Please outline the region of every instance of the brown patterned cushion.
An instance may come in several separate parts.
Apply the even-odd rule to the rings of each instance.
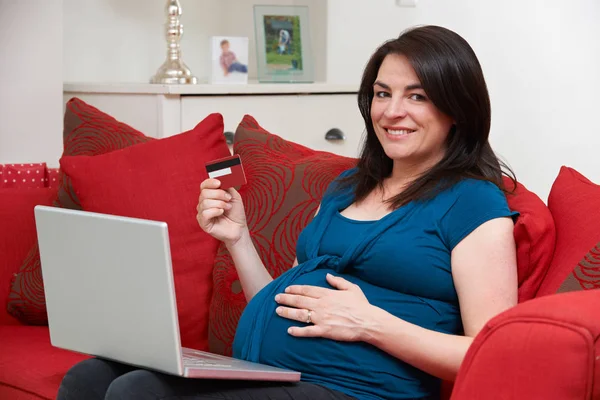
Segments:
[[[233,151],[241,156],[247,181],[240,191],[244,203],[251,235],[260,257],[272,276],[277,277],[291,267],[295,256],[295,247],[299,233],[312,219],[325,190],[332,180],[343,171],[356,165],[356,159],[313,150],[281,138],[266,131],[251,116],[245,116],[236,131]],[[210,306],[209,329],[209,349],[214,352],[229,355],[238,321],[246,303],[234,265],[225,246],[220,245],[213,272],[214,287]]]
[[[16,188],[0,188],[0,302],[4,305],[7,299],[10,288],[9,283],[12,277],[18,270],[25,256],[35,241],[36,235],[34,216],[34,206],[39,205],[51,205],[53,200],[56,196],[56,189],[48,188]],[[1,309],[0,314],[0,325],[13,325],[20,323],[8,314],[6,309]]]
[[[63,136],[64,148],[63,156],[87,155],[92,156],[107,153],[154,139],[119,121],[77,98],[72,98],[67,102],[65,111]],[[47,325],[47,319],[44,293],[37,240],[34,246],[30,249],[17,274],[13,277],[7,305],[8,312],[23,323],[35,325]],[[74,192],[69,178],[64,174],[60,173],[56,177],[56,170],[49,171],[48,180],[58,179],[58,194],[53,202],[53,206],[72,209],[81,209],[78,199]]]
[[[580,290],[596,289],[600,289],[600,243],[598,243],[587,253],[563,282],[557,292],[564,292]]]
[[[556,246],[550,268],[538,292],[538,297],[559,292],[594,289],[600,289],[600,185],[595,184],[574,169],[563,166],[551,189],[548,200],[548,206],[554,219],[556,227]]]

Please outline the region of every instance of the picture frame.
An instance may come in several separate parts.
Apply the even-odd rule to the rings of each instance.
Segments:
[[[257,55],[257,77],[259,82],[314,83],[314,68],[312,56],[310,37],[309,14],[309,6],[286,6],[254,5],[254,11],[255,31]]]
[[[210,83],[215,84],[248,84],[248,49],[249,41],[247,37],[224,36],[210,36],[211,64]]]

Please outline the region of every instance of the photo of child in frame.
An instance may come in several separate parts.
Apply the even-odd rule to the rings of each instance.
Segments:
[[[245,84],[248,80],[248,37],[235,37],[213,36],[211,39],[212,62],[211,83],[234,83]]]
[[[288,16],[266,15],[263,17],[266,52],[266,64],[268,69],[280,71],[289,70],[295,70],[299,71],[303,70],[300,16]]]

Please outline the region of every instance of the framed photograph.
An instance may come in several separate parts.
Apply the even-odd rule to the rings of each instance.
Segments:
[[[246,84],[248,81],[248,37],[211,36],[211,43],[211,83],[238,84]]]
[[[259,82],[313,82],[314,70],[310,44],[309,11],[307,6],[270,6],[254,5],[254,11],[257,55],[258,77]]]

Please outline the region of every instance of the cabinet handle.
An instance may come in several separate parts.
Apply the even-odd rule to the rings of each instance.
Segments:
[[[234,139],[234,132],[226,131],[224,134],[227,145],[233,145]]]
[[[345,134],[340,129],[336,128],[331,128],[333,129],[328,130],[325,135],[325,140],[330,141],[342,141],[346,139]]]

